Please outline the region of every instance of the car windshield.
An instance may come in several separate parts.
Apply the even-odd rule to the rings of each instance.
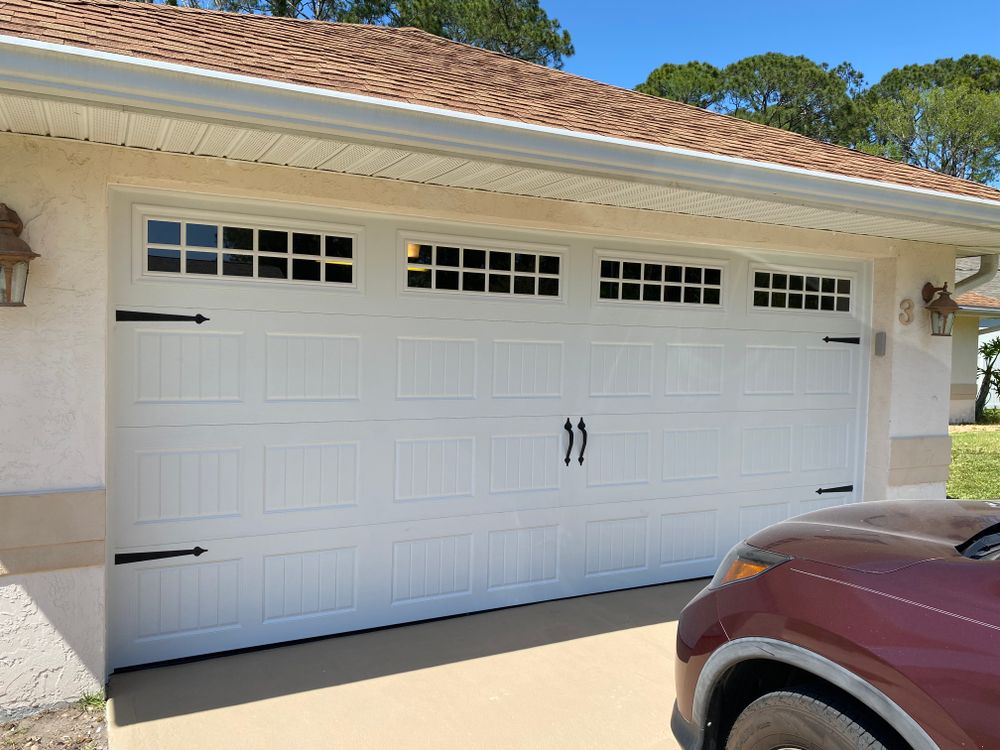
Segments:
[[[988,527],[979,532],[968,540],[955,548],[965,557],[976,560],[1000,560],[1000,523]]]

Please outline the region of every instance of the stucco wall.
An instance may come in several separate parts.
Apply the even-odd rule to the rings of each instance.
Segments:
[[[86,692],[96,692],[104,687],[104,570],[100,566],[0,578],[0,718],[25,714],[37,708],[75,700]]]
[[[892,339],[892,347],[888,354],[892,370],[891,388],[880,396],[873,391],[872,399],[889,398],[889,436],[893,440],[947,435],[950,400],[952,341],[950,337],[930,336],[929,313],[923,308],[921,289],[928,280],[936,285],[952,281],[954,274],[954,257],[937,246],[914,243],[899,246],[892,294],[896,305],[892,312],[894,317],[886,329]],[[925,481],[926,474],[910,483],[898,473],[889,483],[886,496],[890,499],[907,497],[944,498],[949,454],[938,455],[941,470],[939,481]],[[908,326],[899,318],[898,304],[905,298],[914,302],[913,319]]]
[[[924,281],[950,279],[955,254],[951,248],[852,235],[516,197],[413,184],[31,137],[0,134],[0,199],[19,212],[26,223],[25,239],[43,256],[32,264],[27,308],[1,312],[0,347],[9,354],[0,370],[0,453],[6,465],[0,475],[0,494],[105,486],[106,363],[108,292],[106,204],[109,185],[121,184],[266,199],[508,227],[565,230],[586,234],[681,241],[687,243],[844,256],[875,261],[875,329],[889,333],[888,354],[872,360],[866,498],[900,494],[887,488],[893,438],[946,434],[951,342],[933,338],[919,308],[913,325],[902,328],[897,319],[899,299],[917,299]],[[103,616],[104,587],[101,567],[0,578],[4,609],[0,614],[0,684],[27,686],[17,705],[65,697],[103,680]],[[28,650],[18,644],[18,659],[2,659],[26,629],[33,633]],[[934,482],[907,491],[943,496],[943,483]],[[68,677],[49,679],[55,662]],[[70,624],[64,614],[79,607],[82,614]],[[20,688],[8,687],[1,703]]]
[[[0,331],[0,351],[4,351],[4,366],[0,368],[0,412],[5,430],[0,431],[0,452],[5,466],[0,474],[0,493],[103,486],[105,479],[105,352],[107,296],[106,235],[104,200],[105,169],[95,166],[90,154],[77,148],[55,152],[42,140],[3,136],[0,169],[0,200],[16,210],[26,226],[22,236],[41,256],[30,265],[27,307],[3,310]]]
[[[969,395],[975,393],[978,375],[979,318],[974,316],[963,316],[956,319],[953,335],[950,417],[951,423],[958,424],[971,423],[975,421],[975,398]]]

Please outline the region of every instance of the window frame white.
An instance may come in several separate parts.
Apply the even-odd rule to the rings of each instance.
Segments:
[[[663,254],[651,252],[620,251],[604,247],[594,249],[593,272],[591,290],[592,303],[597,305],[637,307],[641,309],[653,310],[665,308],[672,308],[689,311],[723,312],[727,310],[731,284],[729,280],[730,260],[712,257],[708,258],[692,255]],[[655,264],[663,266],[672,265],[698,267],[703,271],[710,268],[720,270],[720,304],[707,304],[703,302],[666,301],[630,300],[601,298],[600,291],[602,261],[634,262]],[[627,281],[637,283],[641,286],[646,283],[658,283],[661,287],[666,286],[666,281],[650,282],[641,279]],[[682,280],[680,284],[682,291],[687,286],[697,286],[704,290],[705,284],[688,284]],[[620,284],[624,281],[620,276],[616,281]],[[708,288],[715,288],[713,284]]]
[[[144,203],[132,205],[132,280],[195,283],[253,285],[268,284],[327,292],[364,293],[365,229],[359,225],[300,220],[269,214],[250,214]],[[182,267],[180,272],[149,271],[147,265],[147,251],[150,247],[167,249],[203,251],[217,254],[219,264],[223,254],[246,255],[254,257],[254,271],[258,268],[257,257],[281,257],[318,262],[338,262],[324,254],[321,238],[321,255],[294,254],[290,245],[287,253],[270,253],[257,250],[242,250],[222,248],[222,231],[223,226],[284,231],[289,232],[289,244],[292,232],[349,237],[352,241],[352,283],[316,280],[271,278],[254,275],[246,276],[188,273],[183,268],[184,252],[181,257]],[[148,221],[159,221],[214,225],[220,228],[216,248],[194,248],[184,245],[183,227],[180,245],[147,242]]]
[[[746,291],[746,306],[748,314],[780,315],[797,314],[828,317],[832,315],[840,317],[859,317],[857,309],[859,302],[858,292],[859,276],[855,272],[821,267],[751,262],[747,268]],[[763,307],[754,305],[754,293],[757,289],[755,277],[756,272],[774,273],[793,275],[822,277],[850,280],[851,290],[847,296],[849,300],[849,307],[848,311],[781,307]],[[831,294],[835,299],[846,295],[835,292]],[[825,293],[821,291],[816,293],[821,297]],[[803,289],[802,294],[812,293]],[[769,292],[781,290],[768,289]],[[785,289],[786,294],[791,290]],[[825,295],[831,296],[830,292]]]
[[[400,295],[421,298],[459,297],[494,302],[528,302],[544,304],[565,304],[567,300],[566,286],[570,279],[567,246],[546,244],[470,236],[463,236],[402,229],[397,232],[396,256],[394,262],[398,264],[397,287]],[[416,287],[408,287],[408,272],[410,265],[407,258],[407,248],[410,243],[459,248],[512,253],[511,270],[503,273],[509,274],[512,281],[510,293],[489,292],[488,288],[490,271],[487,258],[487,269],[465,269],[462,265],[442,267],[460,272],[467,270],[484,273],[486,277],[486,291],[472,291]],[[536,272],[518,272],[513,269],[513,254],[521,252],[538,256],[545,255],[559,257],[559,274],[541,274],[536,268]],[[544,277],[558,280],[559,295],[517,294],[513,292],[513,280],[516,275],[531,276],[537,280]],[[438,268],[436,263],[418,266],[432,270]]]

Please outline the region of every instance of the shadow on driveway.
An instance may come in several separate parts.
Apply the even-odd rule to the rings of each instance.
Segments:
[[[706,583],[702,580],[574,598],[320,640],[187,663],[113,675],[110,682],[112,750],[211,747],[380,747],[405,742],[410,747],[550,747],[537,732],[525,734],[538,721],[543,728],[561,717],[563,731],[583,731],[592,739],[601,728],[583,730],[596,712],[606,714],[600,726],[614,730],[609,720],[631,728],[650,727],[657,741],[665,741],[672,691],[674,623],[683,607]],[[638,738],[620,745],[611,733],[612,746],[654,747]]]

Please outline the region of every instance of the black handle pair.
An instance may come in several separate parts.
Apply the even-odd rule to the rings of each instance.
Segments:
[[[572,451],[574,442],[574,436],[572,424],[570,418],[567,418],[563,428],[569,433],[569,443],[564,461],[567,466],[570,464]],[[583,439],[578,459],[580,465],[584,464],[584,457],[587,445],[588,435],[585,423],[581,416],[577,428],[581,431]]]

